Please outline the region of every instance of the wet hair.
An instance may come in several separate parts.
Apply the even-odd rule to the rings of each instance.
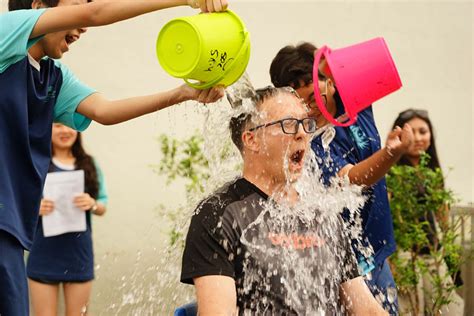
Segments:
[[[9,0],[8,5],[8,10],[11,11],[26,9],[32,9],[32,6],[33,0]],[[41,0],[42,3],[47,7],[55,7],[59,5],[60,0]],[[87,2],[91,2],[93,0],[87,0]]]
[[[299,83],[302,81],[305,86],[313,82],[313,74],[314,54],[317,49],[312,43],[304,42],[295,46],[291,45],[286,46],[281,49],[274,58],[270,67],[270,75],[272,83],[276,87],[292,86],[295,90],[303,86]],[[318,72],[318,80],[323,80],[326,78],[322,73]]]
[[[428,126],[431,134],[430,139],[430,145],[426,152],[431,157],[428,163],[428,167],[432,169],[440,168],[440,165],[437,152],[435,143],[433,127],[430,119],[426,110],[414,109],[410,108],[402,112],[400,112],[393,125],[392,129],[398,126],[402,128],[404,124],[415,118],[418,118],[424,121]],[[412,165],[404,154],[397,163],[399,165]]]
[[[252,103],[254,106],[254,110],[243,113],[235,117],[232,117],[230,121],[229,126],[232,141],[241,153],[243,151],[243,147],[242,136],[243,132],[248,128],[252,121],[257,115],[260,106],[267,100],[272,98],[281,93],[290,93],[294,95],[299,98],[293,88],[289,87],[280,87],[280,88],[269,86],[264,88],[255,90],[255,94],[251,99]]]
[[[88,155],[84,149],[82,145],[82,140],[81,133],[78,133],[75,141],[72,146],[71,150],[74,158],[76,159],[75,164],[75,168],[78,170],[84,170],[85,178],[85,192],[95,199],[97,199],[99,191],[99,186],[97,170],[92,156]],[[52,149],[53,157],[54,155],[54,145]]]

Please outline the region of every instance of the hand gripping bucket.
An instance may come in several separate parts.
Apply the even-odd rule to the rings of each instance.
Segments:
[[[156,49],[159,62],[166,72],[175,77],[183,78],[189,86],[199,89],[206,89],[218,85],[229,86],[239,79],[246,69],[250,56],[250,38],[245,26],[239,17],[229,10],[224,12],[199,14],[194,16],[177,18],[172,20],[165,25],[160,32],[157,40]]]
[[[326,119],[335,125],[340,126],[348,126],[352,124],[356,121],[358,113],[369,106],[374,102],[387,95],[399,89],[402,85],[398,72],[385,42],[383,38],[376,38],[371,40],[351,46],[335,50],[331,50],[326,45],[321,48],[315,53],[315,57],[313,69],[313,78],[318,78],[318,71],[320,60],[324,57],[326,60],[326,68],[322,71],[333,77],[336,86],[344,105],[346,114],[350,120],[343,123],[338,121],[328,112],[319,92],[318,81],[314,79],[314,94],[316,103]]]

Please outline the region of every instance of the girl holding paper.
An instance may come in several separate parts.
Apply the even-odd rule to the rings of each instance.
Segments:
[[[84,193],[76,194],[71,197],[75,206],[85,212],[86,222],[86,231],[70,232],[46,238],[43,228],[43,218],[54,212],[61,211],[55,208],[55,201],[45,196],[41,199],[40,218],[34,240],[27,263],[27,272],[34,314],[39,315],[57,315],[59,286],[63,285],[66,315],[87,315],[87,308],[94,277],[94,265],[91,226],[91,214],[102,216],[106,212],[107,195],[105,189],[102,173],[92,157],[86,153],[82,145],[80,133],[62,124],[54,123],[52,130],[52,159],[48,172],[66,172],[76,170],[84,170]]]

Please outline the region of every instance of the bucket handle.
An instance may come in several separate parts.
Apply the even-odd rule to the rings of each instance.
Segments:
[[[245,37],[244,42],[239,51],[237,55],[232,63],[222,75],[209,82],[205,82],[201,84],[195,83],[190,82],[188,79],[184,78],[184,81],[190,86],[196,89],[204,90],[212,87],[224,78],[226,74],[230,72],[235,66],[237,61],[241,56],[248,49],[250,42],[249,32],[245,31]]]
[[[330,121],[333,124],[337,126],[346,127],[353,124],[356,121],[357,115],[353,117],[353,116],[349,115],[349,121],[342,123],[336,119],[328,112],[320,94],[319,86],[318,81],[318,76],[319,64],[322,56],[326,54],[329,50],[327,46],[324,46],[316,51],[314,60],[313,69],[313,75],[314,97],[317,105],[319,109],[326,119]]]

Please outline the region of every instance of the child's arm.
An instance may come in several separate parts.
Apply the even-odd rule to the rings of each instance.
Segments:
[[[212,103],[220,99],[224,94],[224,90],[221,86],[206,90],[196,90],[185,85],[183,85],[172,90],[147,96],[134,97],[126,99],[111,101],[104,98],[101,94],[97,93],[92,94],[84,99],[77,108],[77,112],[93,120],[105,125],[117,124],[140,116],[146,114],[154,112],[175,104],[189,100],[195,100],[204,103]]]
[[[80,28],[106,25],[138,16],[147,13],[162,9],[185,5],[189,5],[193,7],[200,7],[204,12],[221,11],[227,9],[227,0],[149,0],[107,1],[103,0],[85,4],[61,6],[49,8],[41,15],[31,33],[30,38],[34,38],[49,33]],[[41,8],[40,1],[36,0],[32,3],[34,8]]]
[[[391,168],[409,148],[413,140],[413,133],[411,127],[407,124],[402,129],[398,127],[389,133],[386,144],[386,147],[379,150],[371,156],[355,165],[349,164],[339,170],[338,174],[340,177],[347,175],[351,183],[370,186],[376,183],[385,176],[385,175]]]

